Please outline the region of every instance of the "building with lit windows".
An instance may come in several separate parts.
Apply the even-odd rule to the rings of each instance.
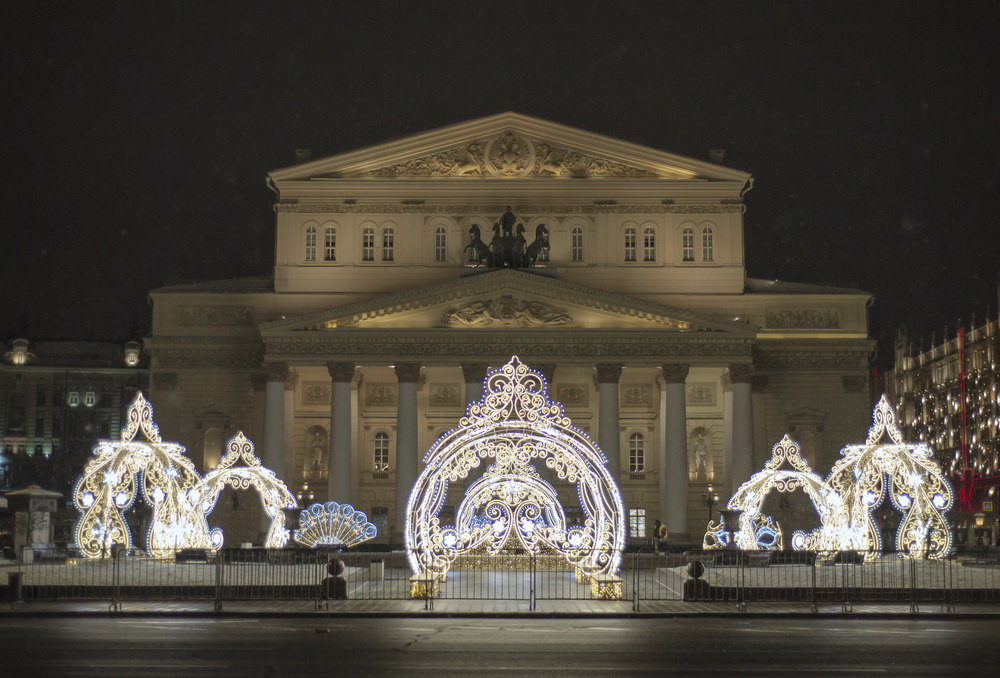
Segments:
[[[958,523],[956,537],[960,546],[977,546],[997,543],[997,488],[1000,484],[1000,320],[993,317],[981,325],[960,328],[956,335],[939,342],[932,340],[929,347],[916,346],[905,333],[901,333],[896,343],[894,368],[886,376],[886,388],[896,403],[902,427],[908,439],[926,441],[932,445],[945,472],[954,479],[957,499],[955,516]]]
[[[842,446],[864,435],[870,416],[868,366],[873,347],[866,324],[870,295],[862,291],[748,278],[744,261],[743,196],[752,186],[751,175],[721,165],[690,159],[515,113],[504,113],[273,171],[267,180],[275,195],[276,245],[273,273],[260,277],[164,287],[152,291],[153,331],[145,346],[151,361],[150,398],[165,436],[183,443],[202,469],[217,465],[225,440],[240,428],[257,441],[260,456],[305,500],[333,500],[362,508],[379,527],[381,541],[399,543],[403,514],[425,450],[463,416],[467,403],[480,397],[484,374],[515,355],[544,374],[571,420],[599,443],[624,497],[631,540],[647,540],[655,518],[664,520],[674,541],[700,541],[708,516],[702,498],[710,484],[723,495],[759,469],[774,442],[791,432],[814,469],[829,469]],[[569,522],[581,511],[574,494],[556,482]]]

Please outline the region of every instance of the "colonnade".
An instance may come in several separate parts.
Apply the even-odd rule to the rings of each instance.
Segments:
[[[688,467],[685,384],[690,365],[669,363],[662,365],[661,413],[664,427],[657,453],[660,472],[658,476],[659,512],[674,539],[687,537]],[[419,363],[397,363],[394,368],[398,383],[395,483],[396,512],[394,517],[393,538],[398,537],[404,524],[407,500],[418,474],[418,461],[423,451],[418,446],[418,412],[417,389],[422,367]],[[328,497],[341,503],[355,504],[353,493],[352,385],[356,364],[339,362],[326,364],[332,382],[329,442]],[[752,365],[744,362],[727,365],[731,387],[727,426],[729,433],[725,462],[730,478],[743,480],[749,477],[753,468]],[[620,404],[619,383],[623,365],[611,363],[595,364],[598,399],[598,443],[606,456],[608,468],[615,479],[621,479]],[[284,383],[289,369],[284,363],[269,363],[265,390],[264,463],[270,468],[287,472],[284,459],[285,415]],[[483,380],[489,368],[485,363],[462,363],[466,403],[482,397]],[[551,382],[556,365],[533,365]]]

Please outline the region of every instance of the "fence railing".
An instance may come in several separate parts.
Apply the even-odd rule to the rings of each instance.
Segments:
[[[436,600],[512,600],[528,610],[536,610],[538,602],[612,599],[629,602],[635,612],[656,603],[676,601],[736,604],[740,610],[757,603],[804,603],[812,607],[833,604],[850,611],[855,603],[908,603],[914,611],[922,603],[940,604],[946,610],[961,602],[1000,602],[1000,558],[962,556],[943,560],[918,560],[891,555],[865,559],[864,554],[849,551],[821,557],[809,552],[692,551],[681,554],[625,553],[616,576],[600,579],[586,577],[560,556],[517,553],[456,559],[446,575],[415,580],[405,553],[292,549],[224,549],[220,551],[188,550],[162,560],[120,551],[105,559],[85,559],[72,550],[33,549],[5,567],[8,600],[105,600],[114,611],[127,601],[194,600],[213,601],[217,610],[229,601],[313,601],[316,606],[338,600],[422,600],[430,610]]]

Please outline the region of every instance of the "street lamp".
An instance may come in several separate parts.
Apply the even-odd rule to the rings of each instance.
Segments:
[[[708,519],[710,523],[713,516],[713,506],[717,503],[719,498],[717,493],[714,492],[712,485],[708,485],[707,492],[703,492],[702,495],[703,503],[708,507]]]

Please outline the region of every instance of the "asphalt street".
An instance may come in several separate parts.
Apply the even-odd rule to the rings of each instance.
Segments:
[[[294,676],[317,675],[377,676],[499,676],[718,675],[944,675],[973,670],[987,675],[1000,663],[1000,619],[826,619],[734,618],[636,619],[544,619],[290,618],[24,617],[0,619],[0,666],[6,676]]]

